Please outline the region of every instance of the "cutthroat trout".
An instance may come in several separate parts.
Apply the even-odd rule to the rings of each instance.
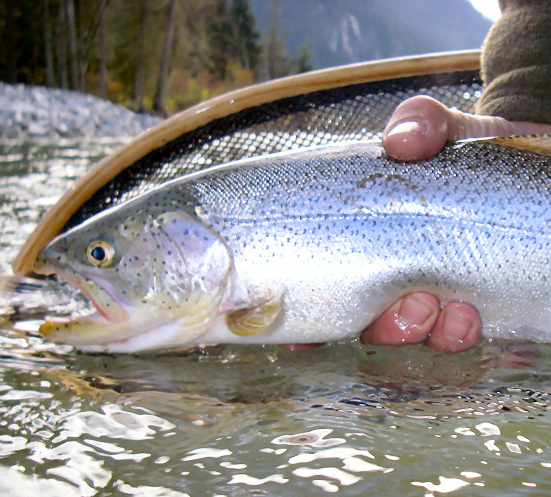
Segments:
[[[367,142],[315,148],[240,161],[204,170],[169,182],[141,196],[99,214],[53,239],[33,264],[36,273],[54,273],[80,288],[96,307],[99,313],[64,321],[48,321],[40,328],[45,337],[91,351],[128,352],[176,348],[197,344],[232,343],[301,343],[324,342],[356,335],[394,301],[410,291],[429,291],[445,302],[458,299],[474,304],[480,312],[486,336],[551,342],[551,164],[548,156],[514,149],[481,139],[449,145],[436,158],[416,163],[401,163],[388,158],[379,144]]]

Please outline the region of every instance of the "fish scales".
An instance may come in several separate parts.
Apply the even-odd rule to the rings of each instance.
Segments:
[[[304,295],[303,306],[307,314],[319,308],[317,315],[336,313],[357,301],[355,321],[366,324],[389,303],[409,289],[427,289],[445,292],[441,297],[469,299],[478,305],[484,319],[485,307],[504,315],[504,320],[518,328],[527,321],[526,311],[533,317],[531,306],[520,305],[515,309],[517,316],[510,316],[515,295],[525,289],[522,301],[530,295],[549,302],[549,291],[533,281],[537,274],[546,282],[549,265],[549,233],[537,231],[550,221],[548,159],[536,155],[528,165],[526,154],[485,143],[470,143],[449,148],[435,160],[412,164],[397,163],[385,157],[380,150],[359,145],[330,151],[322,150],[286,158],[244,170],[240,167],[220,172],[216,180],[192,184],[196,195],[214,229],[228,241],[240,276],[251,284],[272,274],[273,282],[262,285],[289,288],[293,281],[298,295]],[[316,267],[323,272],[323,281],[313,292]],[[241,191],[241,202],[235,203],[232,191]],[[365,313],[376,300],[375,312]],[[549,316],[549,307],[544,305],[543,314]],[[282,272],[282,264],[290,269]],[[320,333],[315,324],[313,333]]]
[[[35,269],[53,271],[78,285],[90,278],[96,282],[85,289],[92,301],[113,299],[127,314],[123,325],[109,334],[109,323],[101,323],[105,331],[97,336],[94,327],[80,331],[81,323],[50,329],[51,337],[92,350],[135,351],[202,343],[238,342],[251,343],[299,343],[322,342],[356,335],[391,303],[409,291],[432,291],[444,302],[463,299],[478,307],[486,336],[551,341],[550,216],[551,170],[548,157],[476,140],[449,146],[434,159],[415,163],[399,163],[387,157],[378,143],[352,143],[250,159],[202,171],[170,182],[142,196],[100,214],[55,239],[40,255]],[[116,247],[120,261],[105,268],[82,269],[85,263],[75,263],[93,240],[105,238]],[[140,264],[140,275],[117,268],[125,258],[125,246],[135,253],[149,253]],[[197,310],[193,331],[173,309],[180,300]],[[120,227],[134,223],[132,237]],[[171,267],[171,276],[161,275],[160,267]],[[173,304],[170,309],[160,302],[168,296]],[[146,313],[151,326],[142,324]],[[113,320],[109,310],[102,313]],[[121,228],[125,241],[120,243]]]

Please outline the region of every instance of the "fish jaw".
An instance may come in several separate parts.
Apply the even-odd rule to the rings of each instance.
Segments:
[[[39,329],[44,338],[55,342],[66,343],[84,351],[132,353],[159,350],[168,350],[198,344],[198,338],[208,330],[219,315],[218,310],[221,298],[218,292],[195,292],[183,302],[177,312],[167,314],[166,309],[158,308],[137,309],[130,313],[130,318],[122,322],[108,321],[99,313],[67,320],[46,321]]]
[[[120,295],[107,281],[103,281],[88,274],[87,277],[82,277],[78,274],[71,271],[65,271],[62,267],[54,268],[50,265],[41,266],[35,263],[33,270],[39,274],[50,274],[54,273],[59,277],[80,290],[96,309],[100,316],[102,316],[106,322],[121,323],[127,322],[129,318],[130,305]],[[94,314],[89,317],[95,321]]]

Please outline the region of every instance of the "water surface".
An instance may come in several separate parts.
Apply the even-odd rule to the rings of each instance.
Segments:
[[[47,283],[43,290],[0,295],[0,495],[83,496],[315,496],[336,494],[350,496],[420,496],[547,495],[551,489],[551,345],[485,343],[476,350],[447,358],[420,346],[400,349],[364,347],[352,340],[298,353],[288,353],[274,346],[222,346],[176,354],[135,356],[89,355],[41,340],[36,330],[46,315],[67,314],[84,305],[84,300],[68,287]],[[43,212],[90,165],[118,145],[114,141],[0,145],[0,274],[7,274],[13,258]]]

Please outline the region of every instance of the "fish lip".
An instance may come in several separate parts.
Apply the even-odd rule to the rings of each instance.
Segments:
[[[42,267],[51,272],[47,274],[54,274],[79,289],[95,308],[98,315],[104,318],[107,322],[121,324],[129,321],[128,307],[124,301],[118,297],[118,296],[109,285],[102,284],[92,275],[83,272],[83,276],[76,275],[72,272],[65,271],[63,267],[54,267],[50,264],[44,263]],[[102,289],[111,299],[116,305],[116,312],[111,313],[107,313],[94,296],[90,290],[86,288],[87,281]],[[97,313],[93,313],[89,316],[80,316],[81,319],[91,318]]]
[[[98,314],[100,315],[109,322],[116,323],[123,323],[129,321],[129,315],[124,303],[120,300],[112,293],[108,291],[106,287],[99,284],[95,280],[90,279],[91,282],[103,289],[122,312],[123,316],[113,314],[109,314],[101,307],[96,299],[92,296],[91,292],[76,283],[71,283],[71,281],[67,280],[70,283],[74,285],[82,292],[95,308]]]

